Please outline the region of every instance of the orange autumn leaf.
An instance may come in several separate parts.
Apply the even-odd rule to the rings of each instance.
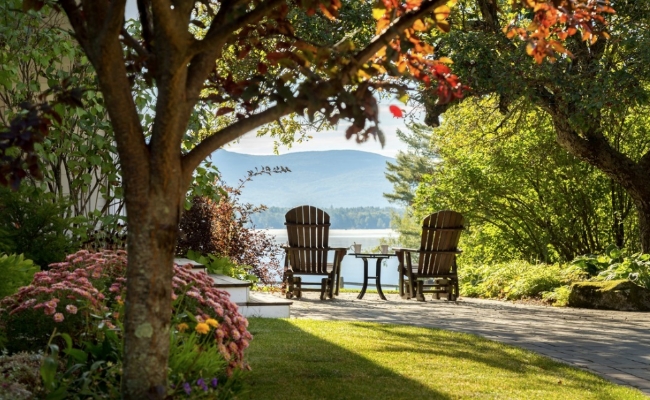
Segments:
[[[416,31],[424,31],[426,30],[426,26],[421,19],[417,19],[413,25],[413,29]]]

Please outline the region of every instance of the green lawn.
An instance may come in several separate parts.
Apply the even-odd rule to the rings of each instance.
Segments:
[[[483,339],[473,335],[417,327],[368,323],[301,320],[280,320],[251,318],[249,329],[254,336],[247,354],[253,370],[246,374],[247,393],[243,394],[242,399],[441,399],[470,398],[499,399],[646,399],[641,392],[612,384],[596,376],[551,360],[535,353]]]

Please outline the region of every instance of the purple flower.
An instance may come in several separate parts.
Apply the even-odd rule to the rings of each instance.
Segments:
[[[208,388],[203,378],[199,378],[196,384],[200,387],[205,391],[208,391]]]
[[[183,388],[187,395],[190,395],[191,393],[191,387],[189,383],[187,382],[186,381],[183,385]]]
[[[218,380],[215,376],[215,378],[212,378],[211,383],[211,385],[214,387],[212,388],[216,388],[218,384]]]

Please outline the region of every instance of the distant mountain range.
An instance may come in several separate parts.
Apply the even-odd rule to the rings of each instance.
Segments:
[[[392,186],[384,176],[387,161],[394,162],[394,159],[373,153],[350,150],[343,150],[291,153],[284,155],[249,155],[219,150],[212,154],[212,161],[219,169],[225,182],[231,186],[236,186],[239,180],[247,176],[247,171],[264,166],[283,166],[289,168],[292,172],[259,176],[246,184],[242,192],[241,200],[255,204],[288,208],[301,205],[312,205],[318,207],[387,207],[391,206],[382,194],[392,191]]]

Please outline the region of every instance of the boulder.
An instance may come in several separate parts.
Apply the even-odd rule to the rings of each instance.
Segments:
[[[576,307],[625,311],[650,311],[650,290],[643,288],[628,280],[615,280],[617,281],[583,282],[576,282],[571,285],[571,291],[569,296],[567,305],[571,307]]]

